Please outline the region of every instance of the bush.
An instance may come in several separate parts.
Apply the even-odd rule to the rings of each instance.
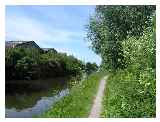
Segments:
[[[24,48],[20,47],[22,48],[7,48],[6,51],[6,78],[7,80],[14,79],[32,79],[45,78],[62,76],[75,75],[81,75],[83,70],[84,70],[84,66],[83,62],[77,59],[73,56],[67,56],[67,55],[63,53],[59,53],[55,50],[53,49],[48,51],[44,51],[44,52],[35,48]]]
[[[156,82],[155,77],[155,70],[149,69],[144,70],[137,72],[128,72],[127,70],[123,71],[122,70],[115,73],[110,76],[107,82],[107,83],[104,100],[103,102],[104,106],[103,108],[102,117],[130,117],[128,118],[135,117],[155,117],[156,115],[156,103],[155,105],[156,99],[156,91],[155,86]]]
[[[104,108],[102,114],[103,117],[156,117],[156,66],[155,62],[156,56],[155,46],[156,48],[155,31],[155,26],[146,29],[143,34],[139,39],[134,38],[136,37],[131,37],[124,41],[123,44],[123,50],[127,68],[123,70],[117,70],[116,72],[112,73],[109,79],[108,79],[105,93],[104,102],[103,100]],[[153,25],[155,25],[154,23],[155,17],[153,17]]]
[[[93,63],[87,62],[85,66],[85,70],[87,74],[90,74],[98,70],[98,67],[96,63]]]

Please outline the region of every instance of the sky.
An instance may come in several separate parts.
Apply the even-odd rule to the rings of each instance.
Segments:
[[[64,52],[70,55],[73,55],[79,59],[85,62],[95,62],[99,65],[101,62],[101,58],[92,51],[89,47],[89,43],[85,40],[86,34],[86,30],[85,26],[89,23],[89,18],[93,13],[94,15],[94,10],[95,6],[64,6],[60,5],[62,6],[7,6],[6,9],[6,41],[15,40],[22,40],[29,41],[33,40],[42,48],[54,48],[58,51],[60,52]]]

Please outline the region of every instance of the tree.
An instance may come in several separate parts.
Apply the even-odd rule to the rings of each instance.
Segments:
[[[125,60],[127,65],[135,65],[139,66],[139,69],[143,69],[150,68],[155,69],[156,67],[156,35],[156,26],[155,22],[156,20],[155,15],[153,15],[152,20],[152,25],[148,28],[145,29],[142,36],[138,39],[134,38],[136,37],[131,37],[124,41],[123,42],[122,44],[124,55]]]
[[[90,73],[94,72],[98,70],[98,67],[96,63],[93,63],[87,62],[85,67],[87,67],[85,69],[87,74],[92,74]]]
[[[122,69],[126,67],[124,57],[122,46],[122,41],[128,38],[128,36],[133,36],[137,38],[138,38],[143,35],[143,30],[151,25],[151,16],[154,12],[155,10],[155,6],[96,6],[95,13],[95,15],[90,18],[90,22],[87,28],[88,33],[87,36],[89,42],[90,40],[93,51],[100,55],[102,58],[102,66],[106,69],[114,70],[118,69]]]
[[[25,57],[24,57],[20,60],[18,60],[16,66],[15,64],[15,68],[17,75],[18,79],[23,79],[29,77],[27,78],[32,77],[30,75],[32,74],[28,73],[31,71],[32,65],[34,61],[32,61],[34,60],[27,56]]]
[[[46,78],[50,77],[67,76],[72,75],[76,76],[81,75],[83,70],[84,70],[84,63],[73,56],[69,56],[65,53],[60,53],[56,51],[56,50],[52,48],[52,49],[45,52],[41,51],[43,50],[38,50],[35,48],[23,48],[20,47],[16,48],[7,48],[6,51],[6,58],[5,56],[6,62],[6,66],[5,64],[6,70],[6,78],[7,80],[14,79],[31,79]]]

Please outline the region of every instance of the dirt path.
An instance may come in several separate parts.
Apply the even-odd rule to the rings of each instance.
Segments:
[[[100,116],[102,106],[102,102],[104,91],[106,84],[106,80],[108,77],[109,76],[105,76],[100,82],[97,94],[95,99],[94,100],[94,104],[93,102],[92,108],[90,113],[89,118],[99,118]]]

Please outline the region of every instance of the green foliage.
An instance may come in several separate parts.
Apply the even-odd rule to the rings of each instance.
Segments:
[[[123,40],[126,40],[128,36],[133,36],[136,38],[138,38],[143,35],[143,33],[144,29],[151,26],[151,16],[155,11],[155,6],[97,6],[95,15],[91,17],[89,25],[87,27],[88,32],[87,36],[89,41],[91,42],[91,46],[93,50],[94,51],[102,57],[102,67],[108,70],[113,70],[126,68],[123,52],[122,45]]]
[[[87,74],[90,74],[98,70],[98,67],[96,63],[93,63],[87,62],[85,66],[85,70]]]
[[[107,81],[103,105],[102,117],[155,117],[156,115],[156,66],[156,39],[155,6],[97,6],[95,16],[90,17],[90,22],[87,28],[88,32],[87,37],[91,44],[93,51],[100,55],[102,58],[101,70],[112,71],[108,80]],[[85,64],[72,56],[68,56],[63,53],[58,53],[54,50],[41,53],[37,51],[31,51],[27,49],[17,48],[6,50],[6,78],[18,78],[16,77],[24,78],[29,71],[30,76],[34,76],[34,74],[41,74],[37,77],[45,77],[69,75],[80,75],[85,70],[89,74],[94,71],[96,71],[98,67],[94,64],[89,63]],[[61,101],[56,103],[51,109],[43,114],[42,117],[88,117],[94,96],[97,91],[99,80],[105,74],[101,73],[95,73],[90,75],[87,80],[83,81],[72,87],[68,96],[64,97]],[[21,75],[17,73],[21,71]]]
[[[19,79],[22,79],[28,76],[29,78],[28,74],[29,76],[29,70],[30,72],[33,62],[34,62],[31,58],[27,57],[23,57],[22,59],[18,60],[15,66],[15,69],[17,73],[17,76],[19,76]]]
[[[92,106],[93,100],[96,94],[98,87],[99,82],[102,77],[103,77],[105,73],[99,72],[98,73],[94,73],[87,77],[87,79],[74,86],[70,89],[70,93],[69,95],[64,97],[61,101],[58,102],[54,105],[47,111],[42,115],[39,117],[55,117],[59,118],[61,117],[65,118],[82,117],[88,117],[90,110]]]
[[[62,53],[58,53],[56,50],[52,49],[48,51],[45,51],[43,52],[38,49],[34,48],[7,48],[6,51],[6,79],[10,80],[11,79],[34,79],[43,78],[71,75],[76,75],[74,76],[81,75],[84,69],[84,63],[73,56],[67,56],[66,54]]]
[[[108,80],[107,81],[107,87],[105,92],[105,96],[103,102],[103,108],[102,117],[109,117],[113,118],[114,117],[118,118],[121,117],[125,118],[140,117],[155,117],[156,115],[156,103],[155,105],[156,99],[156,93],[155,86],[156,82],[155,75],[155,70],[151,69],[148,69],[144,70],[137,70],[140,72],[130,72],[126,70],[115,72],[117,73],[112,74]]]
[[[105,93],[104,102],[103,100],[104,108],[102,114],[103,117],[155,117],[156,115],[156,61],[156,52],[155,47],[156,49],[155,24],[155,15],[153,17],[152,24],[153,25],[145,29],[142,36],[137,39],[135,37],[131,37],[125,40],[122,45],[124,54],[124,58],[126,62],[127,68],[123,70],[117,70],[116,72],[112,73],[110,77],[107,81],[107,84]]]
[[[156,117],[156,79],[155,75],[156,61],[156,31],[155,6],[97,6],[95,16],[91,16],[90,22],[88,26],[88,39],[91,43],[92,49],[98,54],[102,57],[102,61],[101,70],[105,70],[112,71],[110,77],[107,81],[105,95],[103,103],[104,107],[103,108],[102,117]]]
[[[153,16],[153,25],[149,28],[145,29],[145,30],[142,36],[138,39],[137,39],[134,37],[130,37],[122,43],[124,55],[124,60],[125,58],[126,65],[133,65],[131,64],[137,65],[141,65],[141,69],[144,69],[148,67],[155,68],[156,64],[155,60],[156,56],[156,35],[155,31],[156,29],[154,25],[155,21],[155,16]],[[143,60],[142,58],[143,56]]]

